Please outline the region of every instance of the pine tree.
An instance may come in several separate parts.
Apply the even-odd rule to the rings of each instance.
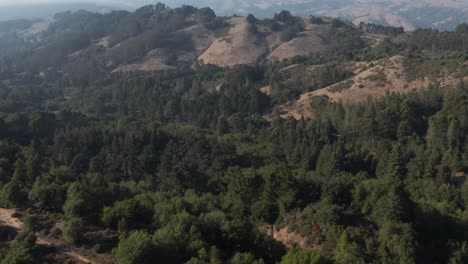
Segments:
[[[408,224],[396,223],[389,222],[384,224],[379,231],[379,240],[380,244],[378,250],[380,257],[380,261],[383,263],[405,263],[410,264],[415,263],[415,241],[412,227]]]
[[[252,207],[252,212],[254,216],[258,221],[270,224],[270,234],[273,238],[274,224],[278,218],[279,214],[278,198],[277,194],[277,190],[278,186],[274,183],[275,179],[273,179],[274,175],[271,175],[265,179],[263,190],[261,197]]]
[[[461,131],[462,131],[460,127],[459,122],[456,118],[451,118],[447,129],[447,141],[448,147],[452,149],[453,150],[458,151],[459,147],[460,147],[461,135],[460,136]]]
[[[10,182],[3,186],[3,187],[0,194],[0,201],[2,206],[5,207],[10,208],[17,207],[23,204],[26,200],[26,196],[24,192],[23,193],[22,183],[15,179],[12,179]]]
[[[405,165],[406,165],[405,158],[402,148],[399,144],[395,144],[392,149],[389,156],[386,169],[385,176],[386,177],[393,181],[398,181],[404,178],[406,174],[406,170]]]
[[[326,145],[321,151],[317,161],[317,169],[322,175],[327,176],[332,176],[342,170],[345,161],[344,156],[344,152],[342,144],[336,143],[332,145]]]
[[[17,159],[15,163],[15,169],[14,173],[12,177],[14,180],[24,184],[25,183],[27,182],[27,173],[26,166],[23,160],[21,159]]]
[[[34,182],[35,178],[39,176],[41,172],[41,161],[39,155],[36,153],[31,153],[27,156],[25,167],[26,165],[26,172],[28,179],[29,182]]]

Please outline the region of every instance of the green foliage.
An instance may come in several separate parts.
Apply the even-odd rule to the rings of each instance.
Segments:
[[[466,51],[468,47],[463,44],[467,42],[468,35],[467,26],[466,24],[462,24],[457,27],[455,31],[445,31],[441,32],[437,30],[429,29],[419,29],[412,33],[408,44],[414,46],[421,50],[427,50],[436,51],[441,50],[462,51]]]
[[[14,179],[13,180],[9,182],[5,185],[3,187],[0,194],[0,201],[2,205],[2,206],[10,208],[19,206],[23,204],[25,200],[22,184],[18,181],[18,180]]]
[[[459,263],[464,263],[468,261],[468,246],[465,241],[461,243],[454,243],[450,246],[453,248],[451,253],[450,258],[448,263],[452,264]]]
[[[228,263],[231,264],[250,264],[248,263],[257,264],[262,264],[264,263],[263,260],[256,260],[254,256],[252,254],[246,253],[236,253],[230,260]]]
[[[117,115],[120,119],[87,121],[88,117],[62,112],[52,115],[13,115],[6,118],[6,131],[19,131],[26,127],[26,133],[11,133],[6,136],[12,142],[0,141],[0,151],[4,158],[0,162],[3,173],[2,199],[11,206],[33,204],[41,209],[59,211],[62,207],[67,219],[64,235],[70,243],[86,243],[82,236],[87,224],[102,225],[121,232],[119,251],[151,252],[167,263],[246,262],[263,261],[267,263],[280,261],[285,253],[272,238],[258,230],[259,225],[287,225],[291,231],[307,238],[307,243],[323,247],[323,253],[341,263],[417,261],[416,248],[426,251],[434,240],[444,248],[433,253],[449,252],[442,257],[445,261],[464,257],[449,241],[459,242],[463,240],[466,205],[465,188],[451,184],[451,172],[463,168],[466,142],[464,109],[466,97],[464,87],[455,88],[444,94],[436,90],[427,90],[406,96],[388,95],[377,101],[369,101],[354,105],[333,104],[325,100],[316,102],[317,116],[315,121],[275,120],[270,123],[240,113],[251,107],[238,98],[245,89],[254,89],[254,83],[265,77],[265,71],[255,66],[231,68],[222,74],[233,83],[223,85],[219,93],[225,97],[225,108],[213,124],[206,123],[206,129],[180,124],[171,124],[149,121],[142,116]],[[126,249],[137,242],[127,242],[136,230],[149,242],[141,246],[142,250]],[[45,133],[49,128],[30,124],[30,120],[49,120],[58,129],[50,136]],[[42,167],[23,161],[38,155],[45,161]],[[307,253],[297,253],[297,258],[316,258]],[[28,143],[30,137],[44,138],[39,142]],[[70,124],[68,118],[78,121],[75,128]],[[30,197],[17,200],[27,190]],[[244,88],[236,87],[239,81],[245,84]],[[124,259],[127,253],[119,253],[119,258]],[[227,101],[227,95],[234,98]]]
[[[324,37],[328,44],[329,51],[333,53],[348,52],[356,50],[364,47],[364,43],[360,36],[360,31],[354,28],[354,26],[348,23],[338,19],[333,19],[330,27],[327,33]]]
[[[382,262],[387,263],[415,263],[415,253],[416,247],[414,241],[413,228],[408,224],[392,223],[388,222],[382,226],[379,232],[379,240],[380,244],[378,250],[378,252],[381,258]]]
[[[60,210],[64,204],[66,199],[67,186],[69,182],[74,179],[73,173],[70,168],[63,166],[64,167],[54,168],[48,173],[38,177],[36,179],[29,194],[29,199],[34,202],[35,206],[43,209]]]
[[[313,24],[323,24],[324,22],[323,18],[315,16],[311,16],[310,21]]]
[[[290,249],[286,255],[282,258],[280,263],[283,264],[321,264],[330,263],[321,254],[311,250],[301,249],[297,247],[293,247],[295,248]]]
[[[246,18],[249,23],[253,24],[257,23],[258,20],[256,19],[254,15],[250,14],[246,17]]]
[[[34,258],[33,252],[36,242],[36,236],[33,231],[29,230],[25,230],[17,235],[12,246],[8,250],[6,254],[0,261],[0,263],[5,264],[31,264],[36,263],[35,256]]]
[[[283,42],[287,42],[295,38],[296,36],[296,32],[291,28],[287,28],[285,31],[281,32],[280,36],[280,40]]]
[[[366,263],[366,256],[364,251],[364,247],[362,242],[362,238],[358,238],[353,236],[354,235],[352,231],[347,229],[342,234],[336,247],[335,252],[335,259],[336,263]]]
[[[66,219],[63,231],[63,236],[65,240],[68,244],[69,243],[73,245],[77,245],[83,242],[84,242],[84,222],[82,219],[78,218],[71,218],[67,220]]]
[[[118,202],[112,207],[105,207],[102,214],[102,222],[107,226],[115,228],[118,227],[119,231],[124,232],[132,229],[136,229],[139,227],[143,227],[147,224],[151,222],[152,218],[152,208],[148,208],[137,200],[127,200]]]
[[[120,241],[115,253],[119,264],[139,264],[152,263],[154,257],[154,246],[149,235],[143,231],[133,231],[128,237],[120,239]]]
[[[86,212],[86,203],[85,198],[86,194],[85,190],[81,184],[79,183],[74,183],[68,188],[67,195],[67,199],[64,205],[63,209],[66,216],[70,218],[77,217],[78,217],[85,214]]]
[[[20,248],[14,248],[9,250],[5,257],[4,257],[0,263],[5,264],[31,264],[36,263],[34,258],[31,254],[28,249],[19,247]]]
[[[33,231],[37,230],[38,225],[40,224],[39,219],[35,216],[29,216],[24,219],[24,226],[28,229]]]
[[[406,194],[400,187],[392,185],[395,184],[386,180],[374,179],[364,181],[357,186],[354,193],[354,204],[359,206],[362,213],[371,216],[376,222],[381,224],[387,221],[400,221],[408,219],[410,203]]]
[[[385,35],[394,36],[399,35],[404,33],[404,28],[402,27],[398,27],[386,26],[368,23],[361,22],[359,25],[359,28],[364,31],[368,33],[377,34],[381,34]]]

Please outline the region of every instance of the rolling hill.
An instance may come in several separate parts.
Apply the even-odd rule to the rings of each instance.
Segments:
[[[418,0],[414,1],[404,0],[309,0],[296,1],[278,0],[273,1],[257,0],[250,1],[234,0],[225,1],[216,0],[214,1],[197,1],[192,4],[197,5],[208,5],[214,8],[217,13],[224,15],[239,14],[246,15],[250,13],[260,17],[270,17],[275,13],[286,9],[299,16],[314,14],[315,15],[338,17],[352,21],[357,24],[361,22],[376,23],[397,26],[402,26],[407,30],[412,30],[416,28],[433,28],[443,30],[454,29],[459,23],[464,23],[468,21],[468,1],[444,0]],[[168,4],[173,4],[172,2],[167,1]]]
[[[143,70],[147,71],[173,69],[178,65],[191,65],[195,63],[212,64],[219,66],[230,66],[253,63],[259,61],[274,61],[329,51],[330,43],[336,40],[332,34],[332,19],[320,19],[320,22],[313,22],[310,17],[293,17],[287,12],[280,13],[273,19],[260,20],[253,17],[217,17],[211,9],[205,8],[199,9],[188,7],[172,9],[161,5],[143,7],[133,12],[121,11],[104,14],[81,11],[60,13],[50,20],[19,20],[0,23],[0,52],[9,56],[17,55],[24,60],[26,69],[37,72],[52,68],[64,68],[68,65],[72,68],[81,63],[88,63],[91,55],[97,63],[100,71],[126,72]],[[340,21],[342,28],[337,31],[355,31],[354,26]],[[18,55],[26,50],[30,51],[26,56]],[[54,51],[54,56],[50,57],[47,53]],[[360,33],[356,31],[354,35],[359,38]]]
[[[271,112],[265,113],[268,120],[275,117],[314,118],[312,102],[318,98],[324,98],[330,102],[355,103],[369,98],[377,98],[393,92],[406,93],[434,84],[444,87],[456,84],[467,67],[460,52],[467,50],[464,43],[468,43],[468,26],[459,25],[454,32],[442,32],[431,30],[417,30],[405,33],[402,28],[360,22],[358,26],[348,21],[328,17],[310,16],[294,16],[288,11],[277,12],[272,18],[260,19],[252,15],[247,16],[219,17],[211,8],[197,8],[190,6],[170,8],[162,4],[143,6],[134,12],[118,11],[103,14],[81,11],[57,13],[52,20],[15,20],[0,23],[0,52],[3,62],[0,74],[6,78],[28,76],[45,79],[60,76],[73,84],[80,83],[86,84],[91,80],[98,80],[106,76],[163,72],[171,74],[214,67],[223,72],[244,67],[260,67],[264,74],[252,84],[272,102]],[[213,77],[206,91],[221,91],[232,84],[229,77],[221,74]],[[436,50],[439,57],[433,57]]]
[[[440,66],[436,68],[424,75],[416,78],[410,78],[407,73],[409,67],[414,67],[414,65],[408,65],[408,59],[400,55],[364,64],[358,63],[352,65],[354,72],[352,77],[327,87],[310,92],[302,94],[299,99],[278,106],[274,114],[267,115],[267,119],[272,119],[278,116],[285,118],[291,117],[299,120],[303,117],[306,119],[313,119],[315,115],[315,111],[313,101],[323,97],[328,102],[348,104],[354,104],[368,100],[382,97],[387,94],[405,94],[417,91],[430,86],[436,86],[446,88],[456,86],[460,81],[461,76],[466,76],[467,72],[468,64],[465,60],[458,60],[452,61],[452,67],[446,66]],[[418,67],[424,67],[422,64]]]

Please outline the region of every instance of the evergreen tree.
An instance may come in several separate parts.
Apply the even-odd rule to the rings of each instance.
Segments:
[[[396,182],[396,181],[404,179],[406,174],[406,170],[405,166],[406,162],[405,154],[402,149],[402,147],[398,144],[397,144],[393,146],[392,150],[389,155],[385,175],[389,180]]]
[[[83,242],[84,238],[84,222],[82,219],[78,218],[71,218],[67,220],[66,220],[63,231],[64,240],[73,245],[77,245]]]
[[[415,263],[415,247],[413,231],[412,227],[408,224],[392,223],[390,222],[382,226],[382,227],[379,231],[379,240],[380,244],[378,250],[380,256],[383,263]]]
[[[13,180],[23,183],[23,184],[26,183],[27,179],[28,179],[27,174],[26,166],[23,160],[21,159],[17,159],[15,163],[15,169],[14,173],[12,177]]]

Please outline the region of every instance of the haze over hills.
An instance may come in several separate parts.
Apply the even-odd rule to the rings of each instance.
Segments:
[[[172,7],[181,6],[185,4],[201,7],[210,6],[219,16],[230,16],[234,14],[245,15],[251,13],[260,18],[270,17],[282,10],[289,10],[292,14],[301,16],[314,14],[324,16],[339,17],[350,20],[356,24],[364,22],[395,26],[402,26],[407,30],[413,30],[417,28],[433,28],[443,30],[453,29],[459,24],[468,22],[468,1],[464,0],[336,0],[276,0],[272,1],[258,0],[196,0],[168,0],[161,1]],[[0,21],[19,18],[27,18],[50,17],[55,13],[70,10],[82,9],[102,12],[112,10],[122,9],[133,11],[145,4],[151,4],[155,2],[146,0],[133,1],[107,0],[89,1],[85,0],[71,1],[50,1],[40,4],[36,2],[27,0],[18,3],[10,2],[8,8],[0,8]]]
[[[7,6],[0,3],[0,21],[3,21],[19,19],[48,19],[52,18],[55,14],[60,12],[69,11],[86,10],[92,12],[108,12],[112,10],[116,10],[125,9],[125,6],[112,4],[113,5],[108,5],[96,3],[61,3],[47,4],[43,3],[17,4],[12,4]]]
[[[37,21],[21,20],[0,23],[0,54],[7,57],[4,71],[43,76],[59,74],[78,82],[96,75],[121,74],[158,71],[176,72],[182,69],[193,69],[209,65],[220,67],[233,67],[241,65],[286,63],[283,69],[277,69],[280,76],[273,83],[265,80],[258,83],[258,89],[269,96],[278,97],[276,107],[265,117],[287,116],[313,118],[314,112],[309,103],[316,97],[326,97],[331,101],[357,102],[368,97],[378,98],[389,92],[407,93],[413,90],[405,89],[410,86],[418,89],[436,82],[443,87],[455,84],[465,68],[437,66],[439,71],[450,71],[442,77],[433,71],[431,77],[404,78],[408,60],[400,57],[386,58],[382,61],[373,60],[355,63],[346,60],[346,66],[336,68],[326,64],[307,67],[297,67],[292,61],[310,58],[333,57],[339,54],[346,57],[355,56],[359,58],[382,52],[381,49],[400,50],[407,46],[422,50],[429,48],[436,50],[465,50],[467,25],[459,25],[455,32],[439,32],[428,30],[419,30],[405,33],[402,27],[384,26],[360,22],[359,28],[348,21],[327,17],[311,16],[294,16],[288,11],[277,12],[272,18],[260,19],[251,15],[246,17],[217,17],[212,9],[187,6],[172,9],[162,4],[142,6],[134,12],[122,11],[107,13],[95,13],[86,11],[64,12],[55,15],[53,20]],[[291,88],[286,97],[275,82],[279,82]],[[212,83],[217,91],[222,88],[224,81],[220,79]],[[331,79],[324,77],[322,71],[336,71]],[[291,86],[291,80],[299,81],[300,85]],[[387,68],[399,68],[398,73]],[[383,67],[374,64],[392,66]]]
[[[457,25],[468,21],[468,1],[444,0],[417,0],[413,1],[409,0],[303,0],[299,1],[277,0],[272,1],[258,0],[249,1],[233,0],[225,1],[201,1],[201,4],[209,5],[222,14],[230,14],[235,13],[245,15],[251,13],[261,17],[270,16],[281,10],[287,10],[296,15],[307,15],[311,14],[338,17],[351,20],[357,24],[361,21],[395,26],[402,26],[407,30],[412,30],[416,28],[425,28],[429,27],[443,30],[452,29]]]
[[[121,11],[104,14],[83,11],[58,13],[53,20],[39,21],[22,20],[0,23],[0,54],[11,56],[26,51],[26,55],[20,56],[26,70],[36,72],[47,71],[51,68],[60,69],[76,69],[77,65],[89,63],[90,58],[100,64],[96,66],[98,71],[116,72],[167,70],[174,69],[181,65],[191,66],[195,63],[211,64],[223,67],[260,62],[272,62],[295,57],[330,52],[335,49],[362,48],[366,46],[363,40],[374,42],[382,41],[383,37],[358,29],[350,23],[335,19],[304,16],[296,18],[286,11],[281,12],[270,19],[258,19],[252,16],[246,17],[217,17],[211,8],[196,9],[188,6],[171,10],[161,5],[141,7],[134,12]],[[402,28],[392,28],[390,34],[403,34]],[[350,42],[348,47],[339,41]]]

